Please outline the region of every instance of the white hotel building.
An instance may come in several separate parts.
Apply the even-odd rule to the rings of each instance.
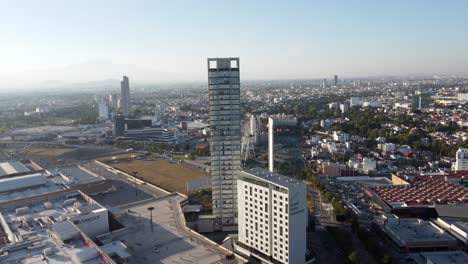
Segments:
[[[238,228],[239,239],[235,249],[245,255],[259,259],[264,263],[287,263],[302,264],[306,262],[306,231],[308,219],[308,211],[306,203],[306,187],[303,182],[259,168],[255,168],[251,170],[241,172],[238,178]]]
[[[456,161],[453,165],[455,171],[463,171],[468,170],[468,148],[459,148],[456,153]]]

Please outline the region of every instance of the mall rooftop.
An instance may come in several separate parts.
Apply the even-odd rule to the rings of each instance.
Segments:
[[[0,232],[0,263],[30,263],[41,262],[45,259],[49,263],[102,263],[106,261],[114,262],[92,242],[91,238],[95,236],[109,231],[108,216],[107,210],[88,196],[79,191],[71,191],[67,192],[57,192],[44,197],[37,197],[25,200],[11,202],[0,206],[0,221],[1,225]]]
[[[457,239],[452,236],[441,228],[431,222],[413,218],[407,219],[398,219],[398,221],[394,223],[388,223],[384,225],[384,231],[400,247],[408,249],[417,248],[454,248],[457,244]]]

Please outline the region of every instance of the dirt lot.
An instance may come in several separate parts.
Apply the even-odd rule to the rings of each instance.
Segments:
[[[206,172],[170,162],[166,160],[153,160],[149,161],[145,160],[132,160],[132,161],[110,164],[109,165],[132,175],[137,171],[137,177],[162,188],[166,190],[174,192],[175,191],[185,194],[187,193],[186,187],[186,183],[191,180],[208,178],[209,176]]]
[[[44,148],[33,148],[28,151],[28,154],[33,155],[46,156],[53,157],[61,155],[72,150],[73,149],[67,148],[48,149]]]
[[[134,152],[130,152],[128,153],[120,154],[112,156],[103,157],[96,159],[99,161],[106,163],[111,162],[109,161],[128,159],[132,159],[136,157],[142,156],[144,154]]]

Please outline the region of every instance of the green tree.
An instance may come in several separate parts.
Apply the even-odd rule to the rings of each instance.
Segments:
[[[348,256],[348,260],[352,263],[358,263],[358,258],[357,253],[356,251],[352,251]]]

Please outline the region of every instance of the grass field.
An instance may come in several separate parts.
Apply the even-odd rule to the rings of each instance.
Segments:
[[[37,148],[33,148],[28,151],[28,154],[33,155],[46,156],[51,157],[55,157],[63,154],[72,150],[71,148],[59,148],[55,149]]]
[[[207,173],[201,170],[194,169],[183,165],[172,163],[166,160],[153,160],[149,161],[145,160],[133,160],[119,163],[109,164],[109,165],[127,173],[134,175],[134,171],[138,173],[135,175],[139,178],[164,189],[172,192],[176,191],[187,195],[186,183],[191,180],[208,178],[209,177]]]

